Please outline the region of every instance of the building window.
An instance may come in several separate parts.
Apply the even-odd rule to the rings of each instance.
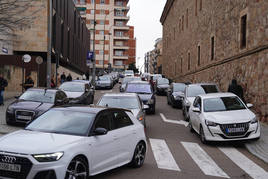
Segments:
[[[100,30],[99,33],[100,35],[104,35],[104,30]]]
[[[124,55],[123,52],[124,51],[116,50],[115,52],[115,56],[123,56]]]
[[[104,25],[105,24],[104,20],[100,20],[100,25]]]
[[[198,4],[197,0],[195,0],[195,16],[197,16],[197,2]]]
[[[181,74],[183,69],[183,67],[182,69],[183,63],[183,58],[181,56]]]
[[[101,9],[100,12],[101,15],[105,15],[105,10]]]
[[[245,15],[241,17],[241,30],[240,41],[240,45],[241,49],[246,47],[246,37],[247,33],[246,35],[247,27],[247,15]]]
[[[173,28],[174,34],[174,41],[175,39],[176,33],[175,28],[176,27]]]
[[[91,0],[91,4],[94,4],[95,2],[95,0]]]
[[[105,0],[100,0],[100,4],[105,4]]]
[[[200,0],[200,5],[199,9],[201,12],[202,8],[202,0]]]
[[[100,55],[103,55],[104,53],[103,49],[102,51],[101,49],[99,52]]]
[[[94,20],[90,20],[90,24],[94,24]]]
[[[100,45],[104,45],[104,40],[100,40]]]
[[[96,10],[92,9],[90,10],[90,14],[94,15],[95,11]]]
[[[198,66],[200,66],[200,61],[201,57],[200,50],[200,44],[198,47]]]
[[[211,38],[211,60],[214,60],[214,47],[215,49],[214,45],[215,47],[214,37],[213,35]]]
[[[181,33],[181,18],[179,21],[179,30]]]
[[[186,28],[188,28],[188,8],[186,11]]]
[[[182,16],[182,32],[184,29],[184,16]]]
[[[115,24],[117,26],[124,26],[124,22],[122,21],[116,21]]]
[[[190,64],[191,66],[190,61],[190,53],[188,53],[188,70],[190,70]]]

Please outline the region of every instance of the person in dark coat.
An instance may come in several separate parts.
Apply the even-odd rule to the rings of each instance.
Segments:
[[[63,83],[66,81],[66,77],[64,71],[60,77],[60,82]]]
[[[68,81],[72,81],[72,77],[70,73],[69,74],[66,79]]]
[[[0,74],[0,105],[4,105],[4,96],[3,98],[5,87],[7,87],[8,83],[6,79],[1,75],[3,74]]]
[[[32,76],[28,75],[24,84],[23,85],[24,89],[26,90],[30,88],[34,87],[34,82],[31,77]]]
[[[231,84],[230,84],[228,88],[228,92],[229,92],[233,93],[239,97],[244,101],[242,102],[245,102],[244,98],[243,89],[241,85],[238,85],[236,79],[233,79]]]

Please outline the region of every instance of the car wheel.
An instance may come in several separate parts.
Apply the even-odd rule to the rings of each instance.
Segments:
[[[167,96],[167,104],[170,105],[170,102]]]
[[[200,126],[200,132],[199,133],[201,142],[204,144],[208,143],[207,142],[207,140],[206,140],[204,132],[202,126]]]
[[[83,159],[79,157],[77,157],[73,159],[70,163],[67,169],[65,179],[71,179],[76,178],[83,179],[87,179],[89,175],[89,171],[87,162]]]
[[[151,114],[155,114],[155,105],[154,105],[151,110]]]
[[[145,142],[139,142],[136,147],[134,153],[132,160],[130,163],[131,166],[135,168],[138,168],[142,166],[144,162],[145,158],[146,151],[146,147],[144,143]]]
[[[188,126],[191,133],[195,132],[194,131],[193,127],[192,126],[191,120],[189,120],[189,122]]]

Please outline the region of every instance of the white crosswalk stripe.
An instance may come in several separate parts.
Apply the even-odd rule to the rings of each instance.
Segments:
[[[150,141],[151,146],[158,168],[163,169],[178,171],[180,171],[180,169],[177,164],[170,151],[165,141],[166,140],[154,139],[149,139]]]
[[[205,174],[207,175],[220,177],[229,178],[229,176],[219,167],[218,166],[210,156],[196,143],[186,142],[181,142],[184,147],[194,161],[204,173]]]
[[[268,173],[263,169],[259,166],[249,159],[235,148],[228,147],[219,147],[220,150],[229,158],[238,166],[251,176],[252,178],[257,179],[268,179]]]

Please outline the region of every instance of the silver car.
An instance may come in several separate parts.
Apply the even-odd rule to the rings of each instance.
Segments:
[[[113,81],[111,77],[112,76],[106,75],[98,77],[97,81],[96,82],[96,89],[105,88],[112,89],[113,87]]]
[[[126,85],[128,82],[135,81],[142,81],[140,77],[125,77],[122,82],[118,82],[121,84],[120,88],[120,92],[124,92],[126,87]]]
[[[219,89],[216,84],[212,83],[198,83],[196,84],[191,84],[187,85],[184,92],[184,96],[182,104],[183,115],[186,121],[187,120],[188,122],[189,118],[189,109],[191,105],[192,105],[194,100],[196,96],[204,94],[212,93],[216,93],[219,92]]]
[[[119,108],[123,108],[131,110],[131,111],[137,120],[140,121],[146,128],[145,114],[145,110],[150,107],[148,106],[143,104],[139,97],[136,93],[107,93],[102,96],[97,104],[97,105],[107,107]]]

